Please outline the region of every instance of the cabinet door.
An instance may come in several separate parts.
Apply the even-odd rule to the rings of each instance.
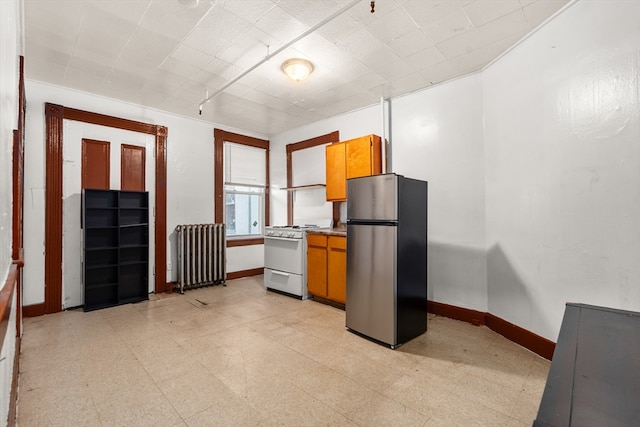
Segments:
[[[345,143],[337,143],[326,146],[326,200],[331,201],[346,200],[346,174],[345,151]]]
[[[328,245],[328,257],[327,292],[328,298],[334,301],[342,303],[346,303],[346,237],[329,236]]]
[[[372,175],[372,141],[370,136],[367,136],[347,141],[346,146],[346,178],[352,178]]]
[[[316,296],[327,297],[327,237],[318,235],[308,235],[307,262],[307,282],[308,292]]]

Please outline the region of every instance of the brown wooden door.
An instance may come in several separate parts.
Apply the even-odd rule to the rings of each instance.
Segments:
[[[333,236],[329,236],[328,241],[327,281],[327,298],[342,303],[346,303],[346,237]]]
[[[123,144],[121,147],[121,190],[138,191],[145,191],[145,147],[137,146]]]
[[[345,143],[326,145],[326,200],[331,201],[346,200],[346,178],[345,149]]]
[[[82,138],[82,188],[97,189],[110,189],[110,143],[107,141],[101,141]]]
[[[307,252],[307,282],[308,292],[316,296],[327,297],[327,237],[318,235],[308,235],[307,240],[308,245]]]

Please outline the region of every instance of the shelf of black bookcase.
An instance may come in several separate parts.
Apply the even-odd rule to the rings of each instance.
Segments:
[[[90,230],[117,230],[119,226],[117,225],[110,225],[108,226],[85,226],[85,229]]]
[[[87,251],[97,251],[112,250],[116,250],[120,248],[120,246],[101,246],[99,247],[91,247],[84,249]]]
[[[143,261],[128,261],[120,262],[120,266],[138,265],[140,264],[147,265],[149,261],[145,260]]]
[[[104,288],[113,287],[118,287],[118,283],[110,282],[105,282],[107,283],[87,284],[86,287],[87,291]]]
[[[117,193],[111,190],[103,190],[85,189],[84,193],[90,193],[90,197],[85,199],[84,203],[85,209],[113,208],[118,206],[118,197]]]
[[[124,228],[147,227],[150,225],[148,223],[138,223],[134,224],[126,224],[117,226],[121,229]]]
[[[117,268],[119,264],[118,263],[100,264],[86,263],[85,261],[85,268],[88,269],[89,269],[110,268],[115,267]]]
[[[122,245],[118,248],[122,249],[139,248],[146,248],[149,246],[145,244],[125,244],[127,245]]]
[[[118,198],[119,202],[119,206],[122,208],[148,208],[148,193],[141,192],[137,192],[121,191]]]

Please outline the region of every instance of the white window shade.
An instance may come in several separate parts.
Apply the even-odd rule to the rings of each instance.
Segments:
[[[224,146],[225,150],[224,158],[225,166],[225,183],[230,184],[239,184],[255,186],[266,186],[266,150],[242,145],[225,142]]]

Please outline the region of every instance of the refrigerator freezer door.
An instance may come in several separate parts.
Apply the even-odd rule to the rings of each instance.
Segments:
[[[393,346],[397,345],[396,310],[396,276],[395,272],[396,258],[396,252],[395,245],[397,233],[397,226],[348,224],[347,267],[346,326],[352,330],[374,339]]]
[[[347,220],[354,220],[395,221],[398,217],[398,213],[397,209],[398,203],[398,176],[394,174],[386,174],[367,177],[355,178],[347,180]]]

